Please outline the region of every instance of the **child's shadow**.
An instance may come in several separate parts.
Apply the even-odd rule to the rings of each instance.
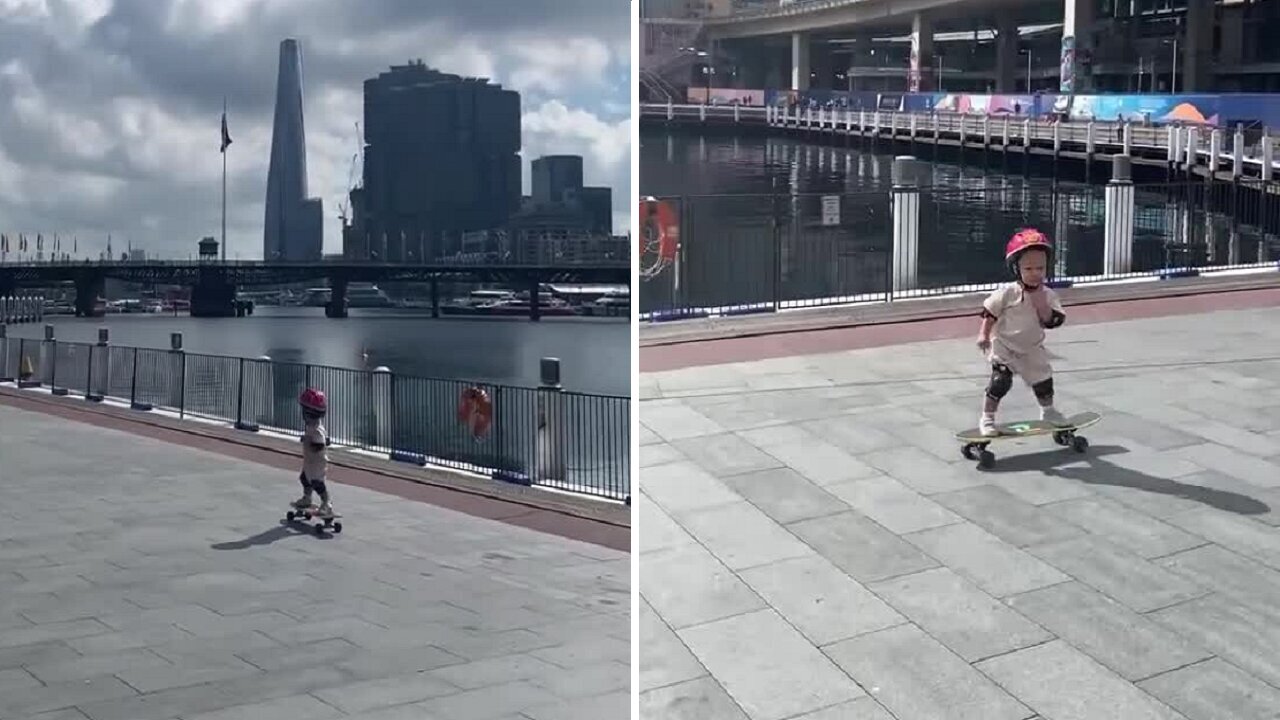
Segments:
[[[256,546],[268,545],[283,539],[290,537],[305,535],[315,537],[319,539],[333,539],[332,531],[317,533],[309,526],[304,526],[281,519],[277,526],[241,540],[212,544],[211,548],[217,550],[241,550]]]
[[[1263,515],[1272,509],[1264,502],[1239,493],[1152,476],[1107,462],[1105,456],[1130,452],[1125,447],[1112,445],[1091,446],[1084,455],[1065,450],[1052,450],[1000,458],[990,473],[1038,470],[1047,475],[1066,478],[1087,484],[1125,487],[1187,499],[1225,511],[1245,515]],[[1086,463],[1088,467],[1058,467],[1081,462]]]

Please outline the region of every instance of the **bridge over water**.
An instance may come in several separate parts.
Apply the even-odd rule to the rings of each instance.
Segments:
[[[409,282],[430,284],[434,315],[439,312],[439,286],[440,282],[497,283],[530,289],[530,319],[540,319],[537,288],[544,283],[630,284],[630,256],[624,253],[621,257],[597,259],[591,263],[561,264],[496,264],[463,262],[412,264],[345,261],[300,262],[256,261],[45,262],[0,264],[0,297],[13,294],[20,287],[45,286],[61,282],[75,283],[77,316],[92,316],[101,312],[95,306],[107,278],[136,283],[182,285],[192,288],[191,311],[193,317],[234,317],[236,292],[239,287],[327,280],[333,292],[325,313],[330,317],[346,317],[347,287],[351,282]]]

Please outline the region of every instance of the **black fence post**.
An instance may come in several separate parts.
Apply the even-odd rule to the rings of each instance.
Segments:
[[[771,215],[773,255],[771,266],[772,274],[772,298],[775,311],[780,310],[781,296],[781,270],[782,246],[781,223],[779,205],[779,197],[777,189],[778,181],[774,176],[771,180]]]
[[[132,409],[137,409],[137,385],[138,363],[138,347],[133,348],[133,357],[131,378],[130,405]]]
[[[94,351],[94,345],[90,344],[89,349],[86,375],[85,396],[86,400],[90,398],[93,394],[93,387]]]
[[[245,359],[241,357],[238,364],[237,402],[236,419],[236,427],[241,428],[243,421],[244,374],[244,367]]]

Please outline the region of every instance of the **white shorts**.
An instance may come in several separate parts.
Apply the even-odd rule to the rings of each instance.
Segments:
[[[999,343],[993,343],[989,358],[992,363],[1000,363],[1007,366],[1029,386],[1040,383],[1052,377],[1053,372],[1048,350],[1042,346],[1033,349],[1026,353],[1016,353]]]

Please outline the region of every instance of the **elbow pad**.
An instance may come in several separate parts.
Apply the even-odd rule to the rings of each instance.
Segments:
[[[1050,319],[1044,323],[1044,328],[1053,329],[1059,327],[1065,323],[1066,317],[1064,313],[1055,310],[1052,311]]]

